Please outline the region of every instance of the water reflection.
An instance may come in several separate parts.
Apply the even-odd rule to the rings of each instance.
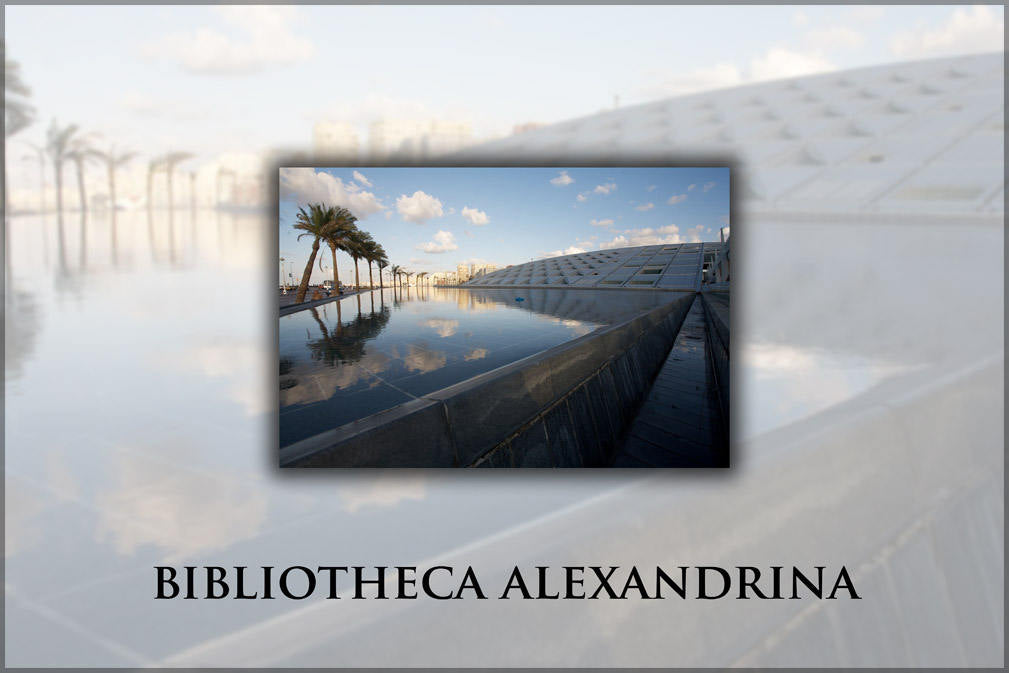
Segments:
[[[588,333],[609,322],[623,319],[671,299],[667,293],[644,293],[624,298],[608,292],[560,290],[524,292],[524,302],[515,302],[516,291],[455,289],[424,286],[391,289],[391,303],[386,303],[386,291],[377,290],[343,298],[280,318],[280,433],[282,446],[422,396]],[[365,313],[363,307],[378,307]]]

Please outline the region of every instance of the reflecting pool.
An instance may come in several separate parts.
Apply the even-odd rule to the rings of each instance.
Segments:
[[[675,293],[577,290],[513,290],[422,287],[418,288],[374,290],[281,317],[279,329],[280,382],[280,441],[281,447],[446,387],[584,335],[604,325],[622,321],[671,300]]]

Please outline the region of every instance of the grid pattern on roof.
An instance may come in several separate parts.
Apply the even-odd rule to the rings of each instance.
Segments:
[[[996,53],[904,63],[757,84],[678,97],[567,121],[464,150],[459,158],[489,155],[499,159],[549,161],[574,160],[611,161],[692,156],[734,157],[748,177],[739,195],[748,209],[782,212],[926,212],[1003,213],[1003,54]]]
[[[538,260],[505,268],[470,280],[464,285],[471,286],[583,287],[680,290],[697,291],[700,286],[705,253],[716,253],[721,250],[723,244],[709,242],[644,246],[594,251]]]

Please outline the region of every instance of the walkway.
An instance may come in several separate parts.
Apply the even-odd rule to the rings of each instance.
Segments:
[[[673,346],[648,395],[626,433],[623,446],[614,458],[613,467],[722,467],[728,465],[728,441],[717,398],[717,388],[711,365],[701,297],[697,295],[674,342]]]

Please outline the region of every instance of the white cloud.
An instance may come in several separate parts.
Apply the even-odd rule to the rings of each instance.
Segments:
[[[685,232],[688,238],[688,242],[693,243],[701,242],[702,240],[701,235],[705,229],[704,225],[698,225],[688,229]]]
[[[396,202],[397,210],[402,218],[408,222],[423,223],[430,219],[441,217],[444,213],[442,201],[422,191],[418,190],[411,196],[401,195]]]
[[[592,249],[592,243],[580,242],[566,248],[543,253],[538,258],[549,258],[584,253]]]
[[[750,66],[750,80],[755,81],[769,80],[795,77],[833,70],[835,67],[821,55],[818,51],[806,52],[797,51],[781,47],[770,48],[763,56],[752,59]]]
[[[651,192],[655,190],[658,187],[655,185],[649,185],[646,190],[647,192]]]
[[[580,193],[576,196],[576,200],[579,202],[583,202],[587,201],[587,197],[586,193]]]
[[[430,254],[438,254],[458,249],[458,246],[455,241],[454,235],[448,231],[440,230],[433,236],[433,241],[416,245],[417,249]]]
[[[841,25],[837,25],[828,27],[810,30],[804,37],[805,43],[811,47],[828,50],[837,49],[853,49],[861,47],[865,44],[866,40],[865,36],[852,28]]]
[[[739,85],[744,81],[743,73],[736,65],[729,63],[722,63],[688,72],[662,73],[653,75],[657,83],[641,92],[648,97],[660,97],[690,93]]]
[[[625,231],[608,242],[604,242],[599,245],[599,249],[608,249],[649,245],[680,243],[683,242],[677,226],[672,224],[663,227],[632,229]]]
[[[687,189],[689,191],[691,191],[695,189],[696,188],[696,184],[690,184]]]
[[[482,226],[489,223],[489,218],[486,213],[475,208],[463,207],[461,213],[462,217],[470,222],[473,226]]]
[[[650,202],[636,206],[635,205],[635,209],[643,212],[651,210],[655,207],[655,203]]]
[[[688,198],[686,194],[680,194],[678,195],[673,195],[667,200],[667,204],[674,205],[684,201]]]
[[[703,192],[707,192],[708,191],[716,186],[716,182],[708,182],[703,185]]]
[[[560,171],[558,175],[550,180],[550,183],[556,186],[566,186],[571,184],[575,182],[574,178],[570,177],[566,171]]]
[[[592,226],[603,227],[608,227],[614,224],[614,219],[593,219],[589,222]]]
[[[316,52],[310,39],[295,34],[291,28],[299,13],[296,7],[255,5],[251,6],[221,6],[214,9],[227,27],[224,31],[211,27],[200,27],[193,31],[171,33],[149,43],[143,51],[148,57],[175,61],[185,70],[198,74],[229,75],[258,73],[270,67],[290,65],[309,60]]]
[[[361,173],[356,170],[353,173],[354,180],[360,184],[366,187],[373,187],[372,183]]]
[[[915,58],[989,51],[1001,51],[1004,47],[1004,24],[1002,14],[982,5],[976,5],[971,7],[962,7],[954,9],[948,20],[938,27],[921,24],[914,29],[896,34],[891,41],[891,51],[896,55],[903,58]]]
[[[850,13],[852,19],[861,24],[878,21],[884,15],[885,11],[883,7],[876,5],[859,5],[851,8]]]
[[[792,22],[794,26],[801,27],[806,27],[809,23],[809,17],[803,10],[798,10],[792,14]]]
[[[280,174],[280,199],[292,199],[302,204],[308,202],[323,202],[329,205],[347,207],[358,219],[363,219],[386,208],[372,192],[356,190],[339,178],[309,167],[283,168]]]
[[[609,194],[617,189],[617,185],[611,182],[605,184],[597,185],[593,190],[594,193],[601,194]]]

